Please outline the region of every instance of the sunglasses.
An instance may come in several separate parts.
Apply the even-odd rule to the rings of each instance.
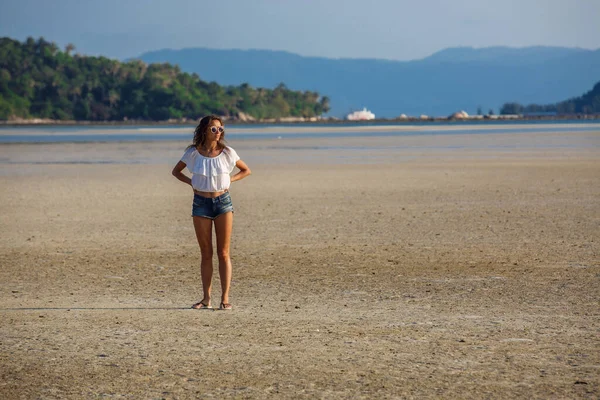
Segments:
[[[218,132],[222,134],[223,132],[224,134],[224,128],[221,126],[217,127],[215,126],[211,126],[210,129],[210,131],[214,134]]]

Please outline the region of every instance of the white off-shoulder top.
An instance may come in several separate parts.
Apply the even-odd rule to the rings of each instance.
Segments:
[[[187,149],[181,159],[186,165],[188,169],[192,174],[192,186],[194,190],[206,192],[216,192],[228,189],[230,185],[230,174],[235,167],[236,163],[240,158],[233,148],[226,146],[218,156],[214,157],[206,157],[202,155],[193,147]]]

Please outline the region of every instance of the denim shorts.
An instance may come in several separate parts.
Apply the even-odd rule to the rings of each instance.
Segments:
[[[229,191],[215,198],[209,198],[201,196],[195,193],[194,195],[192,211],[192,216],[202,217],[214,219],[220,215],[229,212],[233,212],[234,210]]]

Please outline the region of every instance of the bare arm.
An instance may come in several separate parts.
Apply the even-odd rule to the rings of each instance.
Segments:
[[[191,180],[191,179],[182,172],[186,165],[183,161],[179,161],[175,166],[172,171],[172,175],[179,180],[191,186],[192,185]]]
[[[251,172],[250,168],[246,165],[244,161],[240,160],[239,159],[236,163],[236,167],[240,170],[239,171],[238,173],[231,177],[231,182],[234,182],[242,179],[250,175],[252,173]]]

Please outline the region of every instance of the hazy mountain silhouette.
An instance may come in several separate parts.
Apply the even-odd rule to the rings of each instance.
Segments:
[[[544,47],[513,48],[493,47],[478,49],[463,47],[445,49],[421,60],[407,61],[396,61],[376,59],[332,59],[316,57],[305,57],[282,51],[256,50],[227,50],[192,48],[178,50],[166,49],[145,53],[138,57],[148,63],[167,62],[179,65],[183,71],[197,73],[203,80],[214,81],[223,85],[236,85],[247,83],[255,87],[272,88],[282,82],[290,89],[316,91],[331,98],[331,115],[342,116],[352,110],[367,107],[379,117],[394,117],[400,114],[444,116],[461,109],[474,114],[479,106],[485,114],[490,108],[497,112],[502,104],[513,101],[525,104],[535,103],[542,104],[552,103],[580,95],[594,85],[600,78],[600,50],[588,50],[576,48]]]

